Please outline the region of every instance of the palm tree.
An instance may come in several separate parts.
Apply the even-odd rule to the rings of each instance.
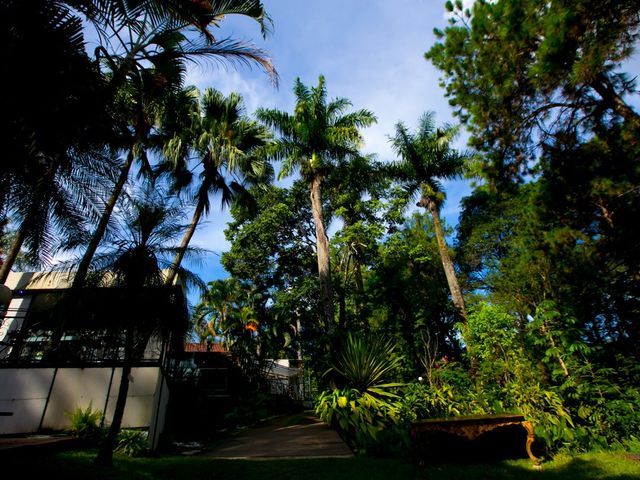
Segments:
[[[121,425],[127,398],[131,368],[135,361],[139,360],[153,331],[158,325],[158,319],[162,314],[154,303],[144,300],[144,292],[151,288],[160,289],[165,288],[163,269],[167,268],[177,248],[169,244],[177,240],[186,226],[180,222],[182,208],[167,203],[166,192],[149,190],[134,200],[123,205],[122,227],[110,238],[104,251],[94,257],[93,265],[94,269],[91,280],[99,284],[124,291],[127,300],[123,315],[125,340],[122,373],[114,414],[109,431],[96,458],[96,463],[110,466],[117,436]],[[188,281],[199,283],[199,279],[182,268],[179,273]],[[167,295],[172,295],[171,291],[167,290]]]
[[[257,118],[280,133],[280,138],[265,148],[265,152],[268,157],[282,162],[279,178],[287,177],[297,169],[309,188],[310,197],[316,232],[316,248],[321,298],[325,326],[330,333],[333,329],[334,316],[329,249],[322,204],[322,186],[327,176],[335,165],[336,161],[357,156],[362,140],[359,128],[369,126],[377,120],[372,113],[364,109],[349,113],[344,113],[351,104],[347,99],[337,98],[327,104],[325,78],[320,75],[317,87],[308,88],[297,78],[295,82],[294,89],[296,104],[293,115],[274,109],[260,109],[256,112]]]
[[[196,307],[193,317],[194,324],[201,338],[209,338],[213,340],[217,337],[224,338],[231,326],[229,316],[234,309],[239,295],[239,285],[235,279],[229,278],[230,279],[212,281],[207,284],[208,288],[205,294],[201,296],[200,302]]]
[[[0,270],[0,283],[4,283],[23,246],[28,246],[32,260],[38,261],[52,253],[54,237],[77,234],[76,228],[91,211],[75,209],[69,195],[81,196],[78,169],[102,163],[104,146],[109,140],[109,121],[105,112],[104,83],[98,70],[85,52],[81,21],[64,5],[46,0],[36,0],[28,3],[12,0],[0,4],[0,37],[6,53],[5,61],[13,70],[14,74],[3,76],[0,103],[0,124],[5,140],[5,158],[0,174],[0,209],[8,215],[16,232]],[[46,87],[42,82],[42,71],[47,71]],[[40,59],[33,63],[34,55]],[[91,201],[86,198],[80,204]]]
[[[162,116],[162,110],[172,103],[172,97],[179,96],[183,86],[186,61],[202,58],[220,61],[225,59],[248,64],[257,63],[277,82],[277,75],[270,60],[264,52],[247,43],[230,38],[217,40],[211,32],[225,15],[237,14],[248,17],[258,22],[265,34],[268,18],[259,0],[230,0],[219,2],[190,2],[149,0],[130,4],[124,2],[96,1],[91,9],[84,9],[96,23],[102,41],[96,52],[108,71],[109,84],[120,111],[116,111],[123,134],[121,145],[127,152],[118,181],[106,204],[74,279],[74,287],[78,287],[84,282],[92,259],[107,229],[110,217],[127,181],[134,161],[139,160],[143,171],[150,171],[146,155],[149,138]],[[188,36],[186,31],[191,27],[196,27],[200,37]]]
[[[202,114],[195,126],[193,149],[200,161],[201,169],[195,195],[196,204],[190,225],[186,232],[166,280],[170,285],[175,277],[175,273],[203,215],[207,215],[211,209],[210,197],[219,193],[223,209],[235,199],[247,198],[246,184],[263,185],[271,180],[273,171],[270,164],[254,155],[258,147],[264,146],[270,134],[263,126],[245,117],[242,97],[235,92],[226,97],[214,89],[206,89],[202,98]],[[168,159],[175,158],[173,172],[179,171],[179,180],[183,181],[190,179],[183,155],[189,153],[183,148],[185,141],[174,142],[179,151],[176,155],[170,151],[173,144],[164,149]],[[178,181],[177,188],[181,186]]]
[[[453,302],[462,320],[466,323],[467,315],[463,298],[445,239],[440,219],[439,210],[446,197],[440,180],[458,178],[463,172],[466,156],[451,148],[451,144],[458,132],[458,128],[447,125],[439,129],[435,128],[433,112],[422,115],[416,132],[410,132],[402,122],[396,124],[395,135],[390,139],[393,150],[401,159],[390,168],[391,175],[404,186],[408,194],[412,196],[420,192],[420,196],[417,206],[426,208],[432,216],[439,252],[451,294]]]

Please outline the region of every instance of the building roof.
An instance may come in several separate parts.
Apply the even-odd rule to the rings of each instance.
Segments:
[[[45,272],[10,272],[5,285],[14,291],[27,290],[49,290],[66,289],[70,288],[76,272],[62,271],[47,271]],[[174,281],[174,285],[180,285],[184,290],[184,287],[177,277]],[[162,275],[167,275],[168,269],[162,269]],[[111,278],[108,274],[107,279]]]
[[[190,353],[198,353],[202,352],[205,353],[209,352],[220,353],[228,353],[228,351],[222,344],[218,343],[212,343],[208,344],[205,342],[201,342],[197,343],[184,343],[184,351]]]

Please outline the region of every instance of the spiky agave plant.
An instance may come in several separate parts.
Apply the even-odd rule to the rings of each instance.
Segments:
[[[334,353],[334,359],[328,372],[333,372],[335,376],[335,381],[342,387],[355,389],[360,392],[363,398],[375,405],[398,396],[392,391],[403,384],[392,381],[394,374],[402,361],[402,357],[396,353],[395,345],[388,339],[378,336],[356,336],[349,333],[344,339]]]

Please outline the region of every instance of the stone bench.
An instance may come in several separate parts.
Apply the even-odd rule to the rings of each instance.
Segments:
[[[539,460],[532,454],[531,447],[534,442],[534,429],[532,423],[526,420],[522,414],[496,414],[494,415],[460,416],[447,418],[442,418],[419,420],[411,423],[410,433],[412,438],[418,439],[424,434],[430,432],[441,432],[458,436],[471,441],[488,432],[503,427],[515,425],[520,425],[526,430],[527,434],[525,448],[527,454],[534,464],[535,469],[541,469]]]

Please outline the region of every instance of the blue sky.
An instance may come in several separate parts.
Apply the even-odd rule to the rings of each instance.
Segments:
[[[434,0],[262,0],[273,21],[273,32],[263,41],[257,23],[238,17],[227,17],[221,24],[220,37],[231,36],[251,41],[269,54],[280,76],[280,85],[276,88],[258,67],[225,67],[219,64],[190,65],[187,82],[200,88],[213,87],[226,94],[235,91],[243,95],[249,114],[259,107],[276,108],[291,112],[295,103],[292,87],[297,76],[307,85],[315,85],[320,74],[325,75],[329,98],[344,97],[352,101],[354,109],[366,108],[378,116],[377,124],[364,130],[365,143],[364,152],[377,154],[382,161],[394,159],[387,139],[399,120],[413,128],[422,112],[435,111],[437,123],[453,122],[451,110],[438,83],[439,72],[424,58],[424,54],[435,41],[433,28],[446,26],[444,1]],[[229,248],[223,233],[229,214],[214,209],[194,238],[194,244],[214,252],[207,257],[205,265],[197,270],[205,281],[227,277],[226,273],[219,263],[219,254]],[[442,212],[449,224],[456,225],[460,199],[471,191],[465,182],[459,181],[446,184],[448,199]],[[460,136],[459,147],[464,148],[464,136]]]

